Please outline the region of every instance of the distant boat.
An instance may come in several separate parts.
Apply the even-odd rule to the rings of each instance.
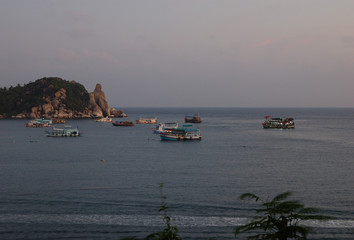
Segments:
[[[97,119],[94,121],[99,122],[113,122],[113,119],[108,117],[104,117],[102,118]]]
[[[270,116],[267,116],[266,115],[265,120],[262,124],[265,129],[270,128],[287,129],[291,129],[295,128],[295,124],[294,119],[289,117],[285,118],[270,118]]]
[[[176,122],[171,122],[169,123],[160,123],[154,128],[152,128],[153,133],[155,134],[159,134],[165,132],[171,132],[171,130],[178,128],[178,123]]]
[[[193,116],[185,116],[184,121],[185,119],[185,123],[202,123],[202,120],[199,113]]]
[[[172,129],[171,132],[164,132],[160,134],[160,137],[162,141],[170,141],[189,140],[201,140],[202,136],[199,129],[192,128],[192,125],[184,125],[182,128]]]
[[[47,135],[47,137],[76,137],[80,136],[80,132],[79,132],[78,128],[74,128],[69,125],[67,125],[63,127],[65,128],[56,128],[54,125],[52,131],[46,131]]]
[[[138,120],[136,120],[136,123],[139,124],[156,124],[157,122],[157,118],[155,117],[153,118],[141,118]]]
[[[50,119],[35,119],[25,124],[27,128],[28,127],[50,127],[52,124],[52,120]]]
[[[112,122],[113,126],[133,126],[136,124],[131,121],[115,121],[117,122]]]
[[[65,124],[66,122],[66,120],[62,118],[54,118],[53,120],[52,118],[52,123],[55,124]]]

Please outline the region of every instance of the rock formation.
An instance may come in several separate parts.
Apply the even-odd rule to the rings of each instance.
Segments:
[[[103,91],[102,90],[102,85],[98,83],[93,92],[89,93],[82,84],[73,81],[69,81],[55,77],[51,77],[37,80],[21,86],[0,89],[0,118],[81,118],[104,117],[113,115],[118,117],[122,117],[123,112],[113,109],[112,113]]]
[[[109,105],[106,99],[104,92],[103,93],[101,84],[97,83],[94,92],[92,92],[90,93],[89,108],[92,112],[92,115],[96,117],[103,117],[110,116],[110,110]]]

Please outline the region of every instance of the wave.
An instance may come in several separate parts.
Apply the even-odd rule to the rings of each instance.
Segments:
[[[22,215],[20,214],[16,215],[12,214],[4,214],[0,216],[0,223],[16,223],[39,224],[88,224],[109,225],[132,226],[140,226],[151,227],[164,225],[162,216],[158,215],[99,215],[93,214],[89,215],[75,214],[51,214],[53,215],[39,214]],[[207,217],[197,216],[172,216],[173,225],[180,227],[227,227],[238,226],[247,223],[249,218],[231,217],[211,216]],[[335,219],[337,220],[319,221],[304,221],[304,225],[319,228],[354,228],[354,220],[348,219]]]

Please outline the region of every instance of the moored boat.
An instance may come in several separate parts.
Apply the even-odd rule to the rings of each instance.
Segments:
[[[66,122],[67,121],[63,118],[54,118],[53,120],[52,118],[52,123],[55,124],[65,124]]]
[[[94,121],[99,122],[113,122],[113,119],[109,117],[104,117],[102,118],[97,119]]]
[[[25,124],[27,128],[28,127],[50,127],[52,124],[52,120],[48,119],[35,119]]]
[[[265,119],[265,120],[262,124],[265,129],[270,128],[287,129],[291,129],[295,128],[295,125],[294,118],[289,117],[285,118],[271,118],[270,116],[266,116]]]
[[[202,136],[200,132],[199,128],[193,128],[192,125],[185,125],[181,128],[172,129],[171,132],[164,132],[160,134],[160,137],[162,141],[170,141],[189,140],[201,140]]]
[[[79,132],[78,128],[73,128],[73,127],[69,125],[65,125],[64,128],[56,128],[54,125],[52,131],[46,131],[47,135],[47,137],[76,137],[80,136],[80,132]]]
[[[131,121],[115,121],[117,122],[112,122],[113,126],[133,126],[136,124]]]
[[[193,116],[185,116],[184,121],[185,119],[185,123],[202,123],[202,120],[199,113]]]
[[[141,118],[138,120],[136,120],[136,123],[139,124],[156,124],[157,122],[157,118],[155,117],[153,118]]]
[[[178,122],[172,122],[168,123],[160,123],[154,128],[152,128],[153,133],[155,134],[159,134],[165,132],[170,132],[174,129],[178,128]]]

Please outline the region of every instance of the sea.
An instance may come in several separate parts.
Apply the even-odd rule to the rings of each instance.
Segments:
[[[83,135],[79,137],[55,138],[46,137],[44,128],[25,128],[26,119],[0,121],[0,239],[120,239],[131,237],[143,238],[149,234],[164,229],[163,212],[159,211],[163,201],[172,226],[177,226],[181,239],[235,239],[234,228],[246,223],[256,214],[259,202],[240,200],[239,196],[244,193],[253,193],[265,200],[270,200],[276,195],[286,191],[292,191],[290,199],[301,201],[305,206],[319,208],[321,214],[336,218],[328,221],[310,221],[302,223],[313,228],[313,232],[309,234],[308,239],[345,240],[354,239],[354,108],[123,108],[128,120],[134,121],[140,118],[158,117],[158,122],[178,122],[181,126],[186,115],[200,114],[204,122],[193,125],[199,128],[202,134],[202,141],[161,141],[158,135],[152,134],[153,125],[138,124],[132,127],[116,127],[109,123],[98,123],[91,119],[69,120],[67,124],[78,128]],[[294,117],[296,129],[263,129],[262,124],[266,115],[274,117]],[[246,239],[241,236],[236,239]]]

